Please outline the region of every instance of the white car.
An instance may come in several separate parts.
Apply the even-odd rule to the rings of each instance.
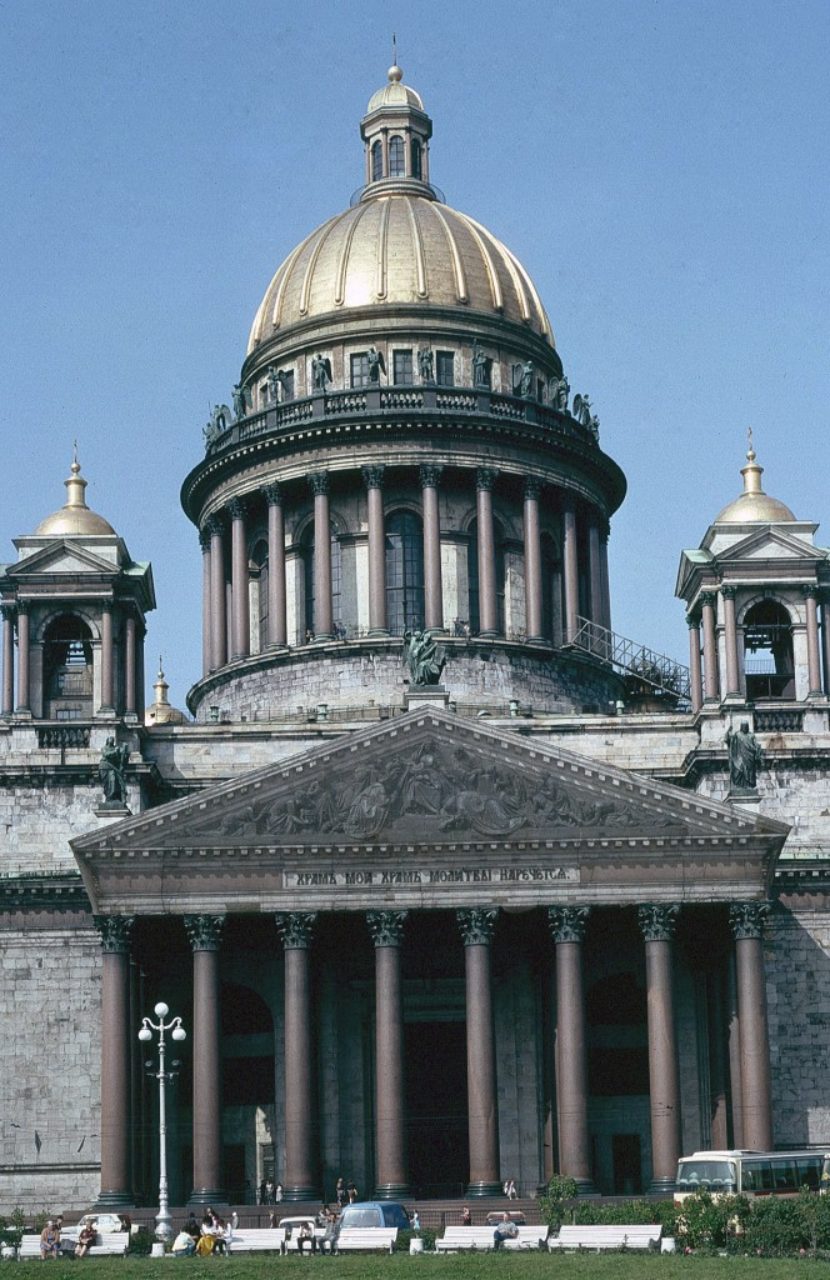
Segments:
[[[122,1232],[124,1228],[121,1217],[117,1214],[104,1212],[100,1213],[90,1212],[83,1215],[79,1222],[79,1226],[89,1223],[94,1225],[99,1234],[108,1234]]]

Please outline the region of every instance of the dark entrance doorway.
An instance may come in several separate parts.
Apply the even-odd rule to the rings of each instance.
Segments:
[[[468,1179],[468,1142],[466,1052],[466,1026],[464,1021],[410,1022],[405,1028],[409,1157],[410,1180],[414,1194],[421,1197],[438,1198],[461,1195]]]
[[[613,1179],[615,1195],[637,1195],[642,1193],[641,1166],[641,1149],[640,1136],[636,1134],[613,1134],[612,1139]]]

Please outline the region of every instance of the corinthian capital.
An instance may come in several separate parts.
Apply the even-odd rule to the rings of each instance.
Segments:
[[[458,923],[465,946],[490,944],[498,914],[496,909],[473,908],[457,910],[456,914]]]
[[[135,918],[134,916],[107,916],[97,915],[93,917],[95,926],[100,935],[101,947],[104,952],[125,954],[129,953],[131,934]]]
[[[313,928],[317,918],[317,912],[292,912],[290,913],[279,913],[275,916],[276,924],[281,936],[285,949],[307,949],[310,945]]]
[[[770,904],[766,902],[731,903],[729,913],[730,925],[736,940],[758,939],[762,937],[764,920],[768,916],[770,909]]]
[[[670,941],[674,934],[679,908],[678,904],[649,904],[638,907],[638,921],[646,942],[661,941]]]
[[[184,915],[184,925],[191,947],[193,951],[218,951],[221,944],[221,938],[225,920],[225,915],[199,914],[199,915]]]
[[[589,908],[584,906],[570,907],[565,906],[561,907],[548,907],[548,921],[552,937],[556,943],[577,942],[582,942],[589,914]]]
[[[373,939],[375,947],[384,947],[399,946],[402,939],[404,925],[408,912],[404,911],[395,912],[389,911],[381,912],[368,912],[366,917],[369,930]]]

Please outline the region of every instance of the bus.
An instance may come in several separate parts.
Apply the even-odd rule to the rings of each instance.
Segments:
[[[830,1153],[816,1149],[768,1152],[749,1150],[730,1150],[700,1151],[679,1160],[674,1196],[674,1204],[682,1204],[687,1196],[701,1190],[706,1190],[714,1196],[742,1194],[751,1198],[776,1195],[795,1196],[804,1186],[823,1195],[830,1191]]]

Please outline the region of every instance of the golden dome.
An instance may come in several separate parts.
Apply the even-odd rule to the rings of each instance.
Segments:
[[[714,523],[775,523],[796,521],[797,517],[784,503],[764,493],[761,487],[761,476],[764,470],[756,461],[756,453],[752,447],[750,430],[750,445],[747,455],[747,464],[741,471],[744,481],[744,492],[726,506],[715,519]]]
[[[85,500],[85,490],[88,482],[80,475],[81,468],[76,455],[70,467],[70,476],[64,481],[67,491],[67,500],[64,506],[44,519],[35,530],[35,536],[74,536],[101,535],[115,536],[115,531],[108,521],[87,506]]]
[[[477,221],[426,195],[402,192],[391,194],[377,193],[319,226],[281,263],[257,312],[249,337],[248,354],[279,331],[312,318],[350,309],[403,303],[455,307],[499,316],[525,326],[555,345],[550,323],[532,279],[508,248]]]
[[[165,678],[162,665],[162,660],[160,655],[159,670],[154,684],[155,700],[145,711],[145,725],[182,724],[187,720],[184,713],[170,704],[168,698],[169,685]]]
[[[401,106],[410,106],[422,111],[424,110],[422,98],[414,89],[402,83],[403,72],[399,65],[395,64],[389,68],[388,75],[389,83],[373,94],[368,103],[367,114],[383,108]]]

